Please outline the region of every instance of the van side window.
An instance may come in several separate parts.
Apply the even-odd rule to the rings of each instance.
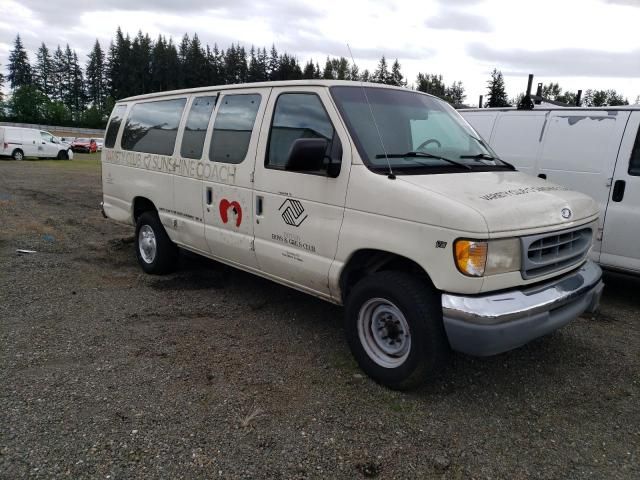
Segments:
[[[53,140],[52,135],[46,132],[42,131],[40,131],[40,134],[43,140],[44,140],[51,143],[55,143]]]
[[[109,124],[106,131],[104,147],[107,148],[113,148],[115,144],[116,138],[126,109],[126,105],[120,105],[115,107],[112,114]]]
[[[147,102],[134,105],[129,115],[123,132],[121,145],[124,150],[164,155],[173,155],[178,128],[186,102],[185,98],[168,100]]]
[[[195,98],[190,109],[181,143],[181,156],[186,158],[197,159],[201,159],[208,124],[218,96],[204,96]]]
[[[337,162],[341,161],[342,153],[340,141],[319,97],[312,93],[286,93],[280,95],[276,102],[270,131],[267,156],[265,163],[266,168],[284,169],[292,145],[295,140],[302,138],[317,138],[326,139],[328,143],[326,157],[326,165],[332,159]],[[312,173],[323,173],[321,172],[308,172]]]
[[[628,173],[633,176],[640,176],[640,130],[639,128],[636,138],[632,152],[630,160],[629,168]]]
[[[225,95],[222,99],[215,120],[209,155],[209,160],[216,162],[239,164],[244,160],[247,153],[254,125],[262,96],[258,94],[235,94],[233,95]]]

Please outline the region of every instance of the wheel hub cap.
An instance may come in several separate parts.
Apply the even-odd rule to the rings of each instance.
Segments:
[[[156,254],[157,250],[156,239],[155,234],[152,228],[148,225],[143,225],[140,229],[138,237],[139,251],[142,258],[145,262],[150,264],[154,261]]]
[[[401,310],[388,300],[379,298],[368,300],[361,308],[358,317],[358,332],[360,341],[368,356],[379,365],[388,368],[394,368],[404,363],[409,354],[411,345],[411,337],[408,323]]]

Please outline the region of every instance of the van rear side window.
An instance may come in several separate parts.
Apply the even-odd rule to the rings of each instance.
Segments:
[[[114,147],[118,132],[126,109],[126,105],[119,105],[114,108],[106,133],[104,147],[107,148],[112,148]]]
[[[207,96],[205,97],[199,97],[195,98],[191,106],[182,139],[181,146],[181,156],[186,158],[197,159],[201,159],[207,129],[211,115],[218,96]]]
[[[640,176],[640,128],[637,134],[631,156],[630,161],[628,173],[633,176]]]
[[[128,117],[122,137],[121,146],[125,150],[164,155],[173,155],[178,128],[186,102],[185,98],[169,100],[147,102],[134,105]]]
[[[258,94],[239,94],[235,95],[224,95],[216,116],[209,154],[209,160],[216,162],[238,164],[243,161],[247,153],[255,121],[262,97]]]

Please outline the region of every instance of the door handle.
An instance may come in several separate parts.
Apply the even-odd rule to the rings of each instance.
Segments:
[[[263,212],[263,197],[261,196],[256,196],[256,215],[258,216],[262,216]]]
[[[212,203],[212,188],[210,187],[206,187],[206,204],[210,206]]]
[[[542,179],[546,179],[545,180],[547,179],[547,175],[543,173],[539,174],[538,173],[538,177]]]
[[[614,184],[613,192],[612,197],[612,201],[617,202],[619,202],[623,200],[626,184],[627,183],[623,180],[617,180]]]

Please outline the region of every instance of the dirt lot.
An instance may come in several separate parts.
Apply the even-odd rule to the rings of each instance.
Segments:
[[[640,280],[609,274],[601,315],[579,319],[563,330],[510,353],[482,360],[454,354],[450,368],[436,381],[412,393],[392,392],[373,383],[358,370],[343,339],[342,310],[319,300],[201,258],[183,255],[179,272],[165,277],[145,276],[136,265],[130,228],[101,218],[98,208],[101,194],[98,156],[79,156],[73,161],[0,161],[0,475],[4,478],[354,478],[640,478]],[[16,254],[18,248],[37,250],[34,254]]]

